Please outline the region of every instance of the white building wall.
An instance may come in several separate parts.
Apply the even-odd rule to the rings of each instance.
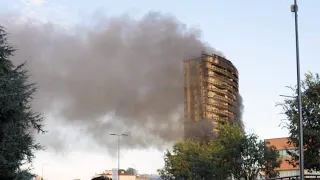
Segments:
[[[134,175],[120,175],[119,178],[119,180],[136,180],[136,176]],[[107,177],[112,178],[112,175],[108,175]]]
[[[286,170],[282,171],[279,171],[280,177],[291,176],[299,175],[299,173],[300,175],[299,170]],[[320,174],[319,170],[318,172],[316,171],[308,172],[308,170],[305,170],[304,173],[307,174],[313,174],[320,175]]]
[[[320,175],[320,171],[314,171],[308,172],[310,171],[305,170],[305,174],[311,174]]]
[[[279,171],[279,176],[282,177],[290,176],[299,175],[299,170],[282,170],[284,171]]]

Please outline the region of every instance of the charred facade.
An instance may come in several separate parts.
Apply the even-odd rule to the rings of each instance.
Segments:
[[[202,53],[201,57],[184,61],[184,80],[185,88],[184,86],[185,98],[185,114],[184,137],[193,139],[198,138],[202,139],[210,138],[214,133],[210,133],[217,130],[216,128],[218,123],[223,124],[226,122],[237,123],[237,121],[241,121],[237,116],[238,101],[239,95],[238,72],[234,65],[228,60],[217,55],[209,55],[205,53]]]

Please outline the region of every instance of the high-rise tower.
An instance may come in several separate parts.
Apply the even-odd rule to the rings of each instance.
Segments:
[[[184,63],[185,103],[185,115],[184,134],[185,138],[205,138],[200,136],[206,136],[206,128],[210,128],[209,131],[215,131],[218,123],[224,124],[225,122],[229,122],[233,123],[238,120],[237,118],[238,114],[237,105],[239,91],[238,80],[238,71],[230,61],[217,55],[209,55],[205,53],[202,53],[201,57],[189,60],[185,60]]]

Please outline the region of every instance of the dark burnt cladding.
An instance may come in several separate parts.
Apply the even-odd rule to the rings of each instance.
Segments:
[[[234,123],[241,123],[240,113],[238,105],[238,100],[240,100],[239,93],[239,85],[238,72],[235,66],[228,60],[223,57],[216,55],[211,55],[204,53],[200,57],[193,59],[184,61],[184,82],[185,108],[184,137],[194,139],[210,139],[214,136],[212,132],[217,132],[217,123],[224,124],[227,122]]]

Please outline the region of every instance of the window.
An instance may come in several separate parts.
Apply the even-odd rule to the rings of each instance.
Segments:
[[[287,150],[279,150],[280,157],[283,158],[290,158],[291,157],[287,152]],[[289,151],[297,153],[297,150],[289,150]]]
[[[280,177],[291,176],[299,175],[299,170],[287,170],[283,171],[279,171],[280,174],[279,175]]]

